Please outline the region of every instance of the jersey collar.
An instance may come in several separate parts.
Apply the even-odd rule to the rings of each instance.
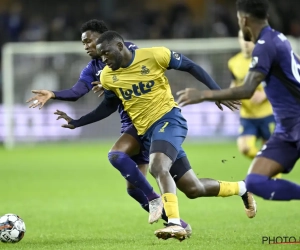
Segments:
[[[132,56],[131,60],[126,67],[123,68],[125,68],[129,67],[132,63],[135,57],[135,50],[132,50]]]
[[[256,41],[256,44],[258,40],[267,32],[273,29],[268,25],[269,26],[265,26],[261,31]]]

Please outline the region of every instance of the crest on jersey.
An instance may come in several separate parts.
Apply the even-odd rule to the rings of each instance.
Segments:
[[[250,68],[254,68],[258,63],[258,57],[253,57],[250,65]]]
[[[149,74],[150,71],[147,67],[143,65],[141,68],[141,73],[142,75]]]
[[[113,75],[112,78],[113,83],[114,83],[119,80],[116,75]]]

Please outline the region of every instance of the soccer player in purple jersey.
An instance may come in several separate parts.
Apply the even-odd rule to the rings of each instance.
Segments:
[[[250,99],[258,85],[263,81],[265,85],[265,91],[273,109],[276,122],[275,132],[258,153],[251,165],[246,180],[246,186],[249,191],[267,200],[287,201],[300,199],[300,186],[290,181],[279,179],[272,179],[272,177],[280,173],[289,173],[293,168],[295,164],[300,157],[300,76],[299,72],[300,66],[300,61],[298,56],[294,53],[288,40],[283,34],[271,28],[268,23],[268,9],[269,5],[267,0],[237,0],[237,15],[240,28],[246,41],[252,41],[256,44],[252,54],[252,62],[250,66],[250,70],[246,78],[243,86],[219,91],[199,91],[195,89],[186,89],[178,92],[179,98],[179,102],[181,106],[201,102],[207,100],[225,100]]]

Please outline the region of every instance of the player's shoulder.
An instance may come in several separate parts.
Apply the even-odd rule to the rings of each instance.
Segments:
[[[124,42],[124,43],[126,47],[130,50],[134,50],[138,49],[138,47],[135,43],[127,41]]]
[[[138,54],[143,56],[146,57],[150,58],[152,57],[156,58],[160,56],[165,56],[166,54],[170,55],[171,53],[170,49],[169,49],[165,47],[151,47],[149,48],[141,48],[136,50]]]
[[[169,49],[163,46],[159,46],[161,47],[152,47],[144,48],[140,48],[136,51],[138,51],[146,53],[158,53],[162,51],[170,51]]]
[[[273,29],[269,29],[264,32],[263,33],[256,42],[255,45],[254,50],[265,50],[276,49],[277,46],[287,41],[288,40],[285,35],[280,32]]]

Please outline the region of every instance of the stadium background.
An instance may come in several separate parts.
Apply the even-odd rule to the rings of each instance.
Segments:
[[[121,249],[181,249],[181,245],[190,249],[261,249],[261,237],[281,235],[299,236],[296,227],[290,227],[294,222],[299,211],[295,203],[269,203],[258,199],[260,207],[259,216],[250,222],[244,217],[239,199],[203,199],[199,201],[188,200],[179,193],[182,216],[193,223],[196,235],[191,241],[176,245],[172,242],[155,242],[152,235],[154,228],[146,225],[146,215],[126,194],[122,178],[109,164],[106,155],[113,142],[119,135],[119,117],[116,113],[104,121],[77,130],[66,130],[60,127],[63,121],[56,121],[53,112],[57,109],[69,112],[75,119],[93,109],[101,100],[91,93],[74,103],[51,101],[41,110],[29,109],[25,102],[31,95],[31,89],[47,89],[56,90],[70,88],[77,80],[81,70],[89,60],[82,47],[81,53],[33,54],[13,54],[14,99],[13,106],[13,134],[16,141],[14,150],[6,150],[4,146],[0,147],[0,177],[6,193],[4,202],[0,202],[0,214],[11,212],[19,213],[24,219],[29,229],[23,241],[16,246],[7,246],[13,249]],[[239,50],[236,38],[238,30],[234,0],[166,0],[162,1],[112,0],[66,0],[62,1],[28,0],[17,1],[0,0],[0,44],[2,49],[10,43],[40,46],[33,42],[58,42],[62,46],[72,41],[81,46],[79,29],[82,23],[93,18],[105,20],[110,29],[120,32],[127,41],[133,41],[139,46],[145,42],[174,46],[206,69],[223,88],[229,87],[230,75],[227,69],[227,60]],[[189,123],[188,143],[184,146],[196,173],[201,177],[212,177],[217,179],[238,180],[244,177],[250,162],[238,153],[235,142],[238,131],[238,112],[220,111],[211,102],[184,108],[183,112]],[[272,26],[290,37],[295,51],[299,53],[300,20],[298,13],[300,2],[294,0],[292,5],[279,0],[273,0],[271,4],[270,19]],[[169,71],[169,76],[173,92],[189,86],[203,88],[190,76],[184,72]],[[4,114],[10,111],[3,105],[4,87],[3,78],[0,78],[0,144],[7,137]],[[300,173],[297,169],[287,178],[300,182]],[[213,49],[198,48],[201,43],[219,46]],[[194,47],[187,47],[190,41],[195,41]],[[227,48],[223,50],[220,41],[224,41]],[[148,177],[152,184],[157,188],[153,178]],[[283,216],[277,211],[288,211]],[[3,75],[3,67],[0,67],[0,74]],[[126,223],[130,219],[130,229]],[[82,214],[89,215],[82,219]],[[79,228],[75,233],[73,227]],[[227,219],[223,216],[225,210]]]

